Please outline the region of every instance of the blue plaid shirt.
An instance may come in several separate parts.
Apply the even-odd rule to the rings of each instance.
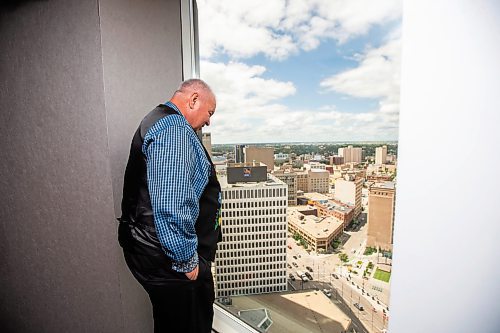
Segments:
[[[167,256],[173,260],[172,268],[179,272],[191,272],[198,264],[197,246],[198,242],[195,227],[196,220],[199,214],[199,200],[207,184],[211,169],[211,165],[208,160],[201,142],[193,129],[173,103],[167,101],[166,105],[176,110],[179,114],[167,116],[156,122],[145,134],[142,150],[147,159],[147,179],[156,230],[160,242]]]

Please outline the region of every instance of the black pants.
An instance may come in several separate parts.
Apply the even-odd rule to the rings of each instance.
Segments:
[[[124,251],[125,260],[132,273],[148,293],[153,308],[154,328],[154,333],[207,333],[211,332],[213,317],[214,285],[209,263],[200,257],[198,277],[196,281],[189,280],[184,274],[172,270],[168,261],[165,256],[151,256],[135,254]]]

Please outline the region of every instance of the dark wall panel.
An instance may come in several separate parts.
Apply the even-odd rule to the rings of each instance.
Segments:
[[[7,6],[0,4],[0,204],[0,327],[1,332],[148,332],[152,329],[150,307],[145,295],[126,269],[116,238],[116,215],[121,193],[121,180],[132,134],[142,116],[157,104],[167,99],[181,79],[179,1],[133,1],[41,0],[37,1],[17,1],[15,5]]]
[[[182,80],[180,0],[165,1],[159,0],[105,0],[100,2],[100,16],[102,35],[102,46],[105,92],[111,165],[115,200],[115,210],[117,217],[120,213],[120,200],[122,193],[122,179],[131,139],[141,119],[158,104],[167,101]]]
[[[120,330],[122,313],[116,305],[120,292],[117,270],[119,252],[111,244],[115,242],[115,227],[113,212],[112,190],[108,154],[103,89],[98,10],[96,1],[51,1],[26,2],[9,9],[2,8],[0,24],[1,34],[0,44],[1,92],[0,138],[2,147],[0,155],[0,204],[2,213],[0,239],[1,266],[0,285],[0,309],[3,332],[110,332]]]

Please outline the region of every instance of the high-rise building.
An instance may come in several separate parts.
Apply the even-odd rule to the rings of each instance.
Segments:
[[[353,175],[345,175],[344,179],[340,178],[335,181],[335,193],[334,198],[342,202],[346,203],[355,207],[354,214],[355,219],[361,213],[362,207],[362,193],[363,179],[356,177]]]
[[[329,172],[325,170],[321,170],[313,169],[315,170],[310,170],[308,173],[308,188],[307,192],[328,193],[329,191]]]
[[[245,158],[244,151],[245,145],[235,145],[235,154],[234,152],[235,159],[235,163],[243,163],[245,162]]]
[[[211,133],[202,133],[202,143],[205,148],[209,154],[210,156],[211,159],[212,157],[212,148],[211,137]]]
[[[267,167],[268,172],[274,170],[274,148],[270,147],[265,147],[245,146],[244,149],[244,153],[245,163],[250,163],[254,162],[259,163],[264,163]]]
[[[344,158],[344,163],[361,163],[362,161],[362,148],[355,148],[352,146],[347,146],[349,147],[339,148],[338,151],[338,155]]]
[[[244,295],[287,291],[286,260],[287,218],[286,213],[288,196],[287,185],[269,173],[266,180],[248,183],[243,181],[229,184],[223,175],[220,179],[222,190],[222,208],[221,213],[222,221],[221,225],[223,237],[219,244],[215,262],[216,290],[217,297],[224,297],[236,295]],[[259,175],[260,171],[254,168],[265,168],[265,166],[237,165],[238,170],[230,170],[234,166],[229,165],[227,171],[228,176],[241,171],[242,175],[239,179],[244,179],[246,174]],[[239,175],[233,175],[235,180]]]
[[[367,246],[379,248],[379,247],[384,250],[392,250],[393,238],[394,213],[395,201],[395,183],[391,182],[379,182],[370,186],[368,200],[368,219]]]
[[[377,165],[381,165],[386,163],[387,161],[387,146],[386,147],[385,145],[381,147],[377,147],[375,151],[375,164]]]

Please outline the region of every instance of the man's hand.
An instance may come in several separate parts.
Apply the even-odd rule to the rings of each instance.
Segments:
[[[197,265],[195,269],[193,271],[185,273],[185,274],[188,278],[190,280],[196,280],[198,275],[199,267],[199,265]]]

